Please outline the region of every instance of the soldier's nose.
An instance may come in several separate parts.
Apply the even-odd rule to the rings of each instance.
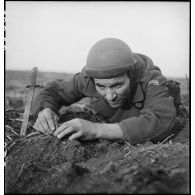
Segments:
[[[116,93],[114,92],[109,89],[108,91],[107,89],[106,96],[107,101],[113,101],[116,97]]]

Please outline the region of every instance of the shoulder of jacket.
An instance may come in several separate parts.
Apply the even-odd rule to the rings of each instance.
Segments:
[[[135,53],[133,53],[134,56],[138,63],[136,64],[135,65],[135,69],[137,65],[140,66],[137,64],[143,64],[141,65],[145,68],[143,69],[149,71],[153,70],[157,70],[161,72],[160,68],[158,66],[154,65],[154,64],[151,58],[143,54]]]
[[[167,82],[167,78],[161,74],[161,72],[156,70],[152,70],[150,71],[145,71],[143,76],[140,80],[142,84],[142,86],[145,91],[151,86],[156,86],[161,85]]]

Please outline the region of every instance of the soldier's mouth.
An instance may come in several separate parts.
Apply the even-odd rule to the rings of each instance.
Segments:
[[[116,100],[118,101],[111,101],[107,103],[110,105],[116,105],[120,104],[120,100]]]

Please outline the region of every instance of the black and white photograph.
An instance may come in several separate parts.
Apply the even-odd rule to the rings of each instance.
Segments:
[[[190,54],[191,1],[4,1],[4,135],[4,194],[84,194],[97,193],[114,194],[191,194],[191,156],[190,152],[191,144],[191,101]]]

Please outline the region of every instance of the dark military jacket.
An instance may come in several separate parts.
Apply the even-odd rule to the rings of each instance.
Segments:
[[[58,111],[63,104],[67,106],[78,101],[84,97],[91,97],[92,101],[89,107],[101,114],[111,123],[118,123],[123,131],[125,139],[134,144],[149,140],[156,142],[161,141],[171,134],[171,129],[174,124],[176,116],[176,108],[173,101],[173,98],[168,95],[168,89],[165,83],[167,80],[161,73],[160,69],[156,66],[155,66],[150,58],[144,55],[134,53],[134,57],[136,58],[137,62],[129,71],[131,87],[131,94],[129,98],[129,103],[121,108],[115,109],[110,108],[104,99],[97,93],[93,80],[87,76],[83,70],[79,73],[75,74],[73,78],[69,81],[57,80],[47,84],[39,93],[34,102],[32,108],[32,112],[35,117],[37,117],[38,112],[45,108],[51,108],[54,112],[58,113]]]

